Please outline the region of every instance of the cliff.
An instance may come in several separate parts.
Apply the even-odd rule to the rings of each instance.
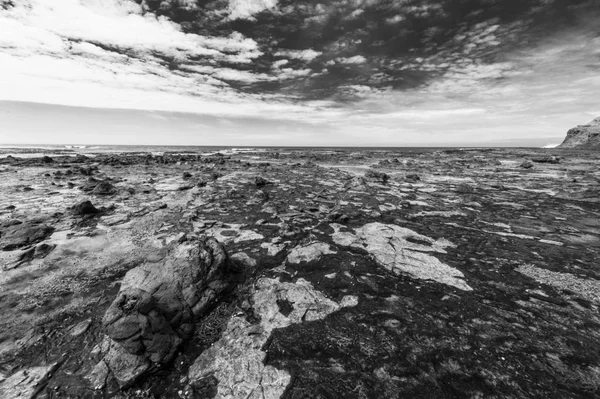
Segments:
[[[600,116],[587,124],[578,126],[569,130],[565,139],[559,148],[568,148],[585,149],[600,150]]]

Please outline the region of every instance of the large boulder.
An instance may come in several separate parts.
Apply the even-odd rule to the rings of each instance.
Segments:
[[[148,365],[166,363],[173,358],[180,344],[192,335],[195,322],[205,314],[231,287],[230,273],[233,269],[229,264],[228,257],[222,245],[212,238],[191,243],[188,242],[174,247],[167,257],[158,262],[148,262],[129,271],[124,278],[118,295],[104,315],[103,322],[106,333],[111,340],[110,350],[106,352],[102,361],[117,379],[121,386],[127,385],[148,369]],[[118,362],[112,360],[120,358],[115,353],[121,353],[132,361]]]
[[[569,130],[565,139],[559,148],[572,148],[581,149],[600,150],[600,116],[587,124],[578,126]]]

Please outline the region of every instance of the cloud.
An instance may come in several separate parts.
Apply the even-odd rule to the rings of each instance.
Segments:
[[[233,20],[238,19],[247,19],[254,20],[253,15],[269,9],[274,8],[277,4],[279,0],[229,0],[229,19]]]
[[[23,0],[3,7],[0,17],[0,99],[100,107],[195,112],[200,114],[234,117],[277,118],[370,135],[377,129],[392,142],[395,134],[420,134],[426,129],[438,132],[440,123],[449,137],[498,133],[497,124],[505,123],[517,132],[519,124],[531,127],[535,120],[553,121],[562,125],[598,108],[596,98],[600,83],[600,42],[593,29],[600,6],[594,1],[554,2],[534,0],[511,2],[472,1],[457,15],[454,0],[403,0],[399,1],[353,0],[279,2],[275,0],[232,0],[206,3],[189,0],[139,1],[113,0]]]
[[[301,60],[306,61],[311,61],[322,54],[322,52],[313,50],[314,49],[295,50],[283,49],[285,50],[280,50],[274,53],[274,56],[278,56]]]

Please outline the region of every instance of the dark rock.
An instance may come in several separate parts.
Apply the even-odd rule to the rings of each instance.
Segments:
[[[420,176],[416,174],[409,174],[405,176],[406,180],[418,181],[420,180]]]
[[[98,195],[112,195],[116,193],[116,189],[111,183],[107,181],[103,181],[96,185],[92,191],[93,194]]]
[[[49,236],[54,232],[54,228],[45,224],[39,224],[31,222],[21,224],[13,225],[2,231],[2,235],[0,237],[0,250],[9,251],[37,243],[43,240]]]
[[[51,158],[52,157],[47,156],[43,156],[41,159],[42,162],[45,163],[51,163],[55,161]]]
[[[14,205],[9,205],[4,209],[8,210],[12,210],[16,209],[16,206]]]
[[[270,184],[270,182],[263,178],[259,176],[256,176],[254,180],[256,187],[262,187],[268,184]]]
[[[23,222],[17,219],[9,219],[1,223],[0,224],[0,228],[11,227],[9,226],[19,225],[23,223]]]
[[[96,214],[100,212],[89,200],[88,201],[84,201],[72,207],[72,209],[76,214],[81,215],[85,215]]]
[[[455,190],[456,192],[465,194],[469,193],[473,193],[475,191],[473,187],[471,185],[464,183],[462,183],[458,185]]]
[[[55,249],[57,245],[55,244],[50,244],[42,243],[35,247],[35,252],[34,257],[37,258],[44,258],[49,254]]]
[[[192,176],[192,174],[186,171],[187,172],[183,172],[182,178],[185,180],[190,179]]]
[[[523,169],[530,169],[534,166],[532,162],[528,161],[523,161],[525,162],[521,163],[519,167]]]
[[[372,170],[368,170],[365,174],[365,178],[370,180],[377,181],[382,183],[386,183],[389,179],[389,175],[383,172],[378,171],[374,170],[370,169]]]
[[[228,258],[223,246],[211,238],[206,240],[200,240],[194,244],[185,244],[160,264],[148,263],[130,270],[123,280],[119,294],[106,312],[103,322],[107,335],[129,354],[136,355],[153,363],[165,363],[171,360],[180,344],[191,336],[195,321],[202,316],[217,302],[230,286],[228,275],[230,271]]]
[[[557,164],[560,162],[560,158],[555,156],[545,155],[546,156],[536,157],[532,158],[532,161],[538,163],[544,163]]]

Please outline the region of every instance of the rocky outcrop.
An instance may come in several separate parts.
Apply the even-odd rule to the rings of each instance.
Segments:
[[[565,139],[559,148],[570,148],[581,149],[600,150],[600,116],[587,124],[578,126],[569,130]]]
[[[222,245],[211,238],[193,243],[186,243],[175,247],[167,257],[159,262],[150,262],[130,270],[122,281],[120,292],[104,315],[103,322],[109,340],[104,342],[101,352],[105,354],[103,359],[96,367],[96,374],[102,374],[102,370],[110,370],[121,386],[127,385],[149,369],[152,365],[166,363],[172,359],[181,343],[190,337],[194,328],[194,322],[203,316],[209,309],[230,287],[229,277],[231,270],[227,255]]]

